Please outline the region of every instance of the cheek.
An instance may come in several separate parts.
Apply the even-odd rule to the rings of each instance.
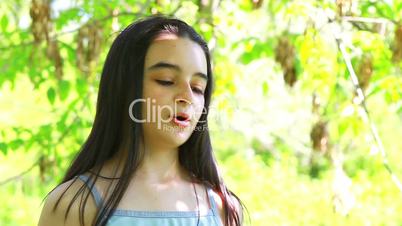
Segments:
[[[159,87],[158,86],[148,85],[146,89],[144,89],[144,94],[143,92],[144,99],[149,98],[152,103],[155,103],[164,102],[164,99],[167,99],[167,95],[166,91],[165,91]]]
[[[197,102],[195,106],[195,114],[198,121],[201,116],[204,110],[204,100]]]
[[[152,114],[158,117],[161,117],[158,115],[162,114],[161,115],[167,114],[166,107],[162,107],[165,106],[170,106],[168,100],[169,100],[169,96],[167,95],[166,91],[164,91],[158,87],[150,85],[148,85],[146,89],[144,89],[143,95],[143,99],[145,99],[146,103],[144,103],[143,112],[145,114]]]

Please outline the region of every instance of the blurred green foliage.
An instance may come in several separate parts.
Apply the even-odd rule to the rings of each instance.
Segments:
[[[117,32],[139,17],[157,13],[172,14],[188,22],[207,39],[212,52],[216,87],[210,115],[210,126],[214,149],[227,184],[241,198],[248,209],[251,222],[246,221],[247,225],[371,225],[402,226],[402,195],[383,166],[383,159],[370,130],[371,123],[376,125],[393,171],[401,179],[402,173],[401,157],[402,138],[402,0],[347,1],[333,0],[280,1],[270,0],[203,1],[165,0],[103,0],[51,1],[49,11],[42,5],[33,3],[48,1],[5,0],[0,3],[0,126],[0,199],[2,203],[0,214],[0,226],[36,225],[40,213],[42,199],[61,179],[67,167],[89,133],[94,115],[99,75],[107,52]],[[340,37],[347,48],[360,84],[367,97],[366,102],[370,118],[366,116],[356,97],[356,92],[335,38]],[[35,6],[41,14],[30,13]]]

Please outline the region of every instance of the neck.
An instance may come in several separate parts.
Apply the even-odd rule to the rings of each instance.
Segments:
[[[144,151],[144,155],[142,160],[134,175],[135,178],[147,183],[156,184],[162,184],[180,180],[187,178],[185,171],[181,166],[179,162],[179,148],[172,148],[168,149],[166,148],[148,147],[144,148],[142,144],[140,148]],[[117,177],[121,175],[122,165],[123,167],[127,154],[128,149],[126,145],[125,148],[120,149],[120,151],[110,160],[106,162],[104,166],[107,172],[100,173],[107,175],[110,177]]]
[[[143,159],[136,173],[136,177],[141,180],[145,182],[154,183],[166,183],[174,181],[183,178],[183,170],[179,163],[178,148],[167,150],[169,149],[163,149],[149,148],[145,150],[145,154]]]

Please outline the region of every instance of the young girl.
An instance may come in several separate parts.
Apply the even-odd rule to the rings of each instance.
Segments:
[[[122,31],[115,40],[107,56],[101,76],[95,119],[91,133],[60,184],[47,197],[39,222],[39,226],[69,225],[150,226],[218,226],[223,225],[238,226],[242,224],[243,209],[240,199],[227,188],[219,174],[211,145],[207,122],[213,82],[210,54],[206,42],[188,25],[182,21],[161,16],[154,16],[135,22]]]

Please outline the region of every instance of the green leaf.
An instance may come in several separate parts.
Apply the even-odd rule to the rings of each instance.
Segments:
[[[60,120],[60,121],[57,122],[56,127],[57,125],[57,130],[61,132],[65,131],[66,128],[65,121]]]
[[[347,130],[349,126],[348,122],[346,122],[350,120],[344,119],[338,124],[338,133],[341,138],[344,134],[345,136],[345,133]]]
[[[47,96],[50,103],[53,105],[55,100],[56,94],[56,93],[53,87],[50,87],[47,92]]]
[[[384,99],[386,100],[387,104],[391,103],[392,101],[392,100],[391,96],[389,92],[384,92]]]
[[[74,62],[75,62],[76,58],[76,49],[73,48],[72,45],[68,44],[69,43],[60,42],[60,44],[61,50],[65,50],[67,54],[67,61]]]
[[[65,26],[71,21],[80,19],[79,17],[80,13],[80,9],[78,8],[71,8],[69,9],[64,11],[60,13],[59,17],[55,20],[56,28],[57,29],[59,30]]]
[[[76,83],[76,88],[77,92],[79,95],[81,97],[86,95],[88,89],[88,85],[86,80],[82,78],[77,78]]]
[[[285,7],[289,0],[283,0],[281,1],[270,1],[269,4],[269,8],[271,12],[275,14],[279,12]]]
[[[269,90],[269,86],[267,81],[264,81],[262,87],[264,96],[265,95],[267,95]]]
[[[9,143],[9,148],[10,146],[11,150],[15,150],[14,151],[18,149],[22,144],[23,146],[23,142],[24,143],[22,139],[16,139],[14,140]]]
[[[30,139],[24,142],[24,149],[28,151],[32,146],[32,145],[37,143],[36,137],[31,137]]]
[[[246,11],[251,11],[253,8],[252,3],[251,5],[252,1],[241,1],[239,4],[240,9]]]
[[[389,3],[380,1],[377,1],[374,3],[377,10],[380,16],[385,17],[390,19],[394,19],[393,17],[394,13],[392,7]],[[369,15],[369,12],[366,13]]]
[[[401,12],[402,10],[402,2],[395,1],[394,3],[395,5],[395,11],[397,12]]]
[[[303,70],[302,62],[301,61],[299,57],[297,55],[295,58],[295,65],[296,75],[298,76],[302,74]]]
[[[46,125],[42,125],[40,128],[39,132],[39,136],[42,137],[39,139],[45,140],[49,140],[52,134],[52,129],[51,125],[47,124]]]
[[[272,42],[270,41],[266,41],[264,42],[254,38],[252,38],[244,40],[244,52],[240,57],[240,59],[243,63],[248,64],[252,61],[254,60],[273,56],[273,49]]]
[[[60,80],[59,83],[59,92],[60,100],[62,101],[66,100],[66,99],[68,96],[70,88],[70,83],[68,81],[64,80]]]
[[[0,142],[0,150],[4,155],[8,155],[7,154],[8,149],[6,143],[2,142]]]
[[[9,22],[7,16],[5,15],[3,15],[0,22],[1,26],[2,32],[6,32]]]
[[[371,87],[370,86],[366,93],[366,98],[370,98],[369,97],[374,95],[380,92],[381,92],[385,91],[383,90],[378,82],[374,83],[373,83]]]

